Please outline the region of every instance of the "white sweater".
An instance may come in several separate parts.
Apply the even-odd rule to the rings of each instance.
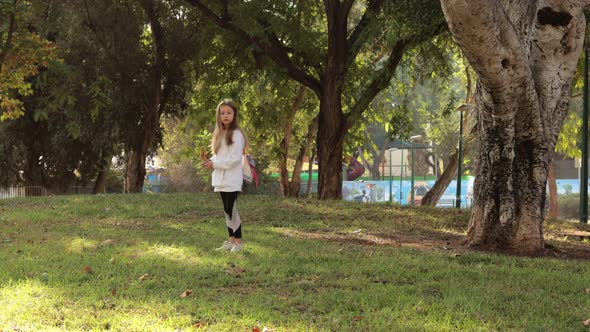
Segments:
[[[234,130],[232,138],[233,142],[229,147],[226,143],[225,137],[223,137],[218,152],[210,159],[213,163],[212,185],[215,192],[232,192],[241,191],[243,182],[242,157],[245,141],[244,137],[240,130]]]

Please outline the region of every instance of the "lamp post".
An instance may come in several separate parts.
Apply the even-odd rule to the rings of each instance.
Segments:
[[[392,187],[392,180],[393,182],[392,173],[392,161],[393,163],[392,156],[392,152],[397,150],[397,148],[391,148],[387,150],[389,153],[389,194],[390,192],[389,198],[389,202],[391,203],[393,198]]]
[[[414,141],[423,137],[420,135],[414,135],[416,136],[412,136],[409,138],[411,151],[411,186],[410,193],[411,205],[413,206],[415,202],[414,201]]]
[[[400,199],[399,203],[402,204],[403,200],[403,195],[402,184],[403,176],[404,158],[403,154],[404,150],[402,146],[401,153],[401,157],[400,176]]]
[[[580,223],[588,223],[588,166],[588,109],[588,49],[586,45],[585,49],[584,62],[583,106],[582,141],[582,153],[581,170],[580,193]]]
[[[462,104],[457,108],[460,112],[460,121],[459,134],[458,157],[457,183],[456,200],[456,208],[461,208],[461,188],[462,166],[462,146],[463,124],[463,112],[473,108],[473,106],[468,104]]]

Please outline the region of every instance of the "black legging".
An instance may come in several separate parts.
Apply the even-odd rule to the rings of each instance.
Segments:
[[[220,192],[223,203],[225,213],[229,216],[230,220],[232,218],[232,214],[233,208],[238,196],[239,192]],[[241,223],[237,230],[234,232],[231,228],[227,227],[230,237],[238,238],[242,238],[241,227]]]

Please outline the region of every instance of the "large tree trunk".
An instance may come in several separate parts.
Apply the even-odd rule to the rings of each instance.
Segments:
[[[478,114],[479,146],[472,213],[468,228],[468,244],[478,247],[513,250],[519,252],[534,253],[543,250],[543,225],[547,176],[559,130],[567,112],[571,83],[582,48],[585,29],[583,1],[563,0],[531,1],[441,0],[450,30],[477,74],[476,107]]]
[[[341,111],[341,95],[339,91],[334,94],[327,94],[320,104],[319,122],[318,127],[317,142],[318,166],[319,170],[318,185],[318,198],[323,200],[328,199],[341,199],[342,195],[342,156],[345,132],[344,118]]]
[[[151,36],[154,42],[154,61],[150,71],[151,79],[151,85],[148,90],[148,98],[142,108],[142,123],[143,129],[140,135],[136,140],[129,153],[127,164],[126,192],[131,193],[137,193],[142,192],[143,185],[146,173],[145,166],[146,159],[154,145],[160,125],[160,118],[165,102],[162,98],[163,94],[163,84],[162,80],[165,63],[165,55],[163,29],[158,19],[155,8],[157,4],[152,0],[148,1],[140,2],[147,16],[151,30]]]
[[[322,200],[329,199],[342,199],[342,157],[344,138],[347,130],[345,118],[342,111],[342,93],[345,80],[348,47],[347,42],[347,24],[348,10],[342,10],[340,1],[325,1],[328,23],[328,45],[325,69],[321,79],[320,107],[317,140],[317,148],[319,172],[318,183],[318,198]]]

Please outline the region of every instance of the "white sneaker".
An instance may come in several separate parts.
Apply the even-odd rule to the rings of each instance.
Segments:
[[[229,241],[225,241],[221,247],[214,249],[219,251],[223,250],[227,250],[226,251],[232,250],[234,245],[230,242]]]
[[[231,252],[238,252],[242,250],[243,246],[243,244],[234,244],[230,251]]]

